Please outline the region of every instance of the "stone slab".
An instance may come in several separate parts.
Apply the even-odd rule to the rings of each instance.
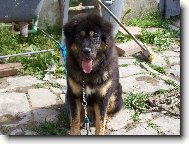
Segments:
[[[40,89],[29,89],[28,92],[30,99],[32,107],[47,107],[53,105],[57,104],[56,103],[57,96],[51,92],[50,91],[50,90],[42,88],[38,88]]]
[[[119,72],[120,78],[131,76],[136,74],[143,73],[146,71],[144,70],[138,66],[134,65],[129,65],[125,67],[119,67]]]
[[[137,75],[132,76],[125,78],[120,78],[120,82],[122,86],[123,92],[134,92],[132,91],[139,92],[155,92],[156,90],[164,88],[164,89],[168,89],[171,87],[164,82],[165,81],[154,79],[156,78],[152,78],[150,75],[146,74],[139,74]]]
[[[160,125],[160,129],[167,135],[180,135],[180,119],[176,119],[166,116],[162,117],[160,117],[150,122],[153,123],[154,123],[158,125],[159,127]]]
[[[167,64],[166,60],[164,55],[160,53],[154,53],[155,57],[153,61],[150,63],[160,66],[166,66]]]
[[[132,122],[132,120],[131,116],[133,112],[132,110],[122,109],[124,110],[122,110],[116,115],[112,118],[111,123],[110,121],[107,125],[107,128],[110,130],[115,130],[113,131],[118,130],[124,128],[127,124]]]
[[[119,66],[124,64],[133,65],[134,63],[135,61],[136,63],[136,58],[129,56],[131,57],[119,57],[118,60],[118,64]]]
[[[136,26],[126,26],[126,29],[135,36],[139,36],[143,33],[141,33],[141,28]],[[119,31],[125,35],[127,36],[131,36],[121,27],[119,27],[118,31]]]
[[[16,77],[11,77],[7,79],[7,81],[9,84],[9,86],[5,89],[14,89],[18,87],[28,87],[33,85],[34,84],[41,83],[45,83],[42,81],[37,79],[37,78],[30,76],[20,76]]]
[[[140,121],[139,122],[143,123],[147,123],[147,122],[152,120],[161,115],[161,113],[155,112],[152,112],[148,113],[142,113],[140,116]]]
[[[13,115],[13,116],[18,114],[19,113],[26,113],[30,111],[29,104],[27,99],[26,94],[22,93],[18,93],[12,92],[14,93],[0,93],[0,116],[7,115]]]
[[[180,52],[168,51],[164,51],[163,54],[164,56],[169,57],[180,57]]]
[[[121,56],[131,56],[136,53],[140,52],[141,50],[140,46],[133,40],[130,40],[132,41],[128,41],[127,43],[116,44],[116,46],[118,49],[119,52],[119,49],[121,49],[120,52],[117,53],[121,54]]]
[[[180,65],[180,57],[170,57],[168,58],[170,65]]]
[[[57,95],[59,95],[63,93],[63,90],[59,88],[51,87],[50,88],[51,92],[52,92]]]
[[[155,129],[154,129],[150,127],[149,127],[147,123],[144,123],[137,125],[137,127],[132,129],[122,135],[158,135],[158,134]]]

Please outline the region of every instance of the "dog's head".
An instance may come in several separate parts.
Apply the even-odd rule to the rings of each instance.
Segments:
[[[82,68],[85,73],[89,73],[92,71],[93,61],[94,61],[96,57],[98,52],[102,52],[107,47],[111,44],[112,36],[112,25],[100,16],[96,14],[80,14],[78,15],[77,15],[70,21],[64,26],[64,32],[66,39],[67,46],[68,50],[71,50],[74,55],[80,60],[80,63]]]

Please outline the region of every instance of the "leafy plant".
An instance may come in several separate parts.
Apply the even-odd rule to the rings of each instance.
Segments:
[[[164,68],[164,67],[159,66],[154,64],[149,64],[149,66],[160,73],[165,74],[166,72]]]
[[[149,95],[150,94],[141,92],[139,93],[127,93],[125,94],[124,105],[126,108],[131,109],[144,108],[145,106],[145,99],[146,101],[148,97],[149,99]]]
[[[125,93],[124,104],[125,108],[132,109],[134,110],[134,115],[133,113],[132,117],[134,121],[139,121],[140,119],[140,114],[142,113],[141,109],[144,108],[145,108],[145,101],[149,98],[149,94],[141,92],[142,93]]]

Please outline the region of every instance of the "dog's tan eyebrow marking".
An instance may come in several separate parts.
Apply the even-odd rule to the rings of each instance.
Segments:
[[[93,37],[94,33],[94,31],[90,31],[89,33],[90,37]]]

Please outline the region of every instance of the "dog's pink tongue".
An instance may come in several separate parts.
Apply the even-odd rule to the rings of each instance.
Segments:
[[[92,64],[93,60],[86,60],[82,61],[82,68],[85,73],[90,73],[92,70]]]

